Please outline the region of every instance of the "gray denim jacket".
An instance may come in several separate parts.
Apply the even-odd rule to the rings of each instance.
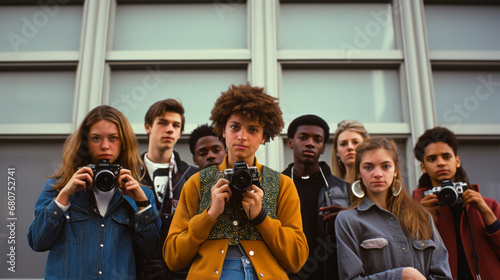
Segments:
[[[448,259],[448,253],[442,240],[431,219],[429,217],[433,230],[433,237],[429,240],[413,240],[405,235],[397,219],[392,213],[381,208],[365,196],[363,203],[355,209],[343,211],[339,213],[335,223],[337,238],[337,249],[340,279],[401,279],[403,267],[413,267],[419,271],[428,279],[452,279]]]

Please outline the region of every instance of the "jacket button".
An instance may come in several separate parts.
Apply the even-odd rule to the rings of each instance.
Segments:
[[[103,224],[101,224],[101,226],[103,229],[105,225]]]
[[[98,275],[102,275],[102,271],[97,272],[100,274]]]
[[[69,221],[70,217],[69,214],[68,216],[67,214],[66,219],[68,219]]]
[[[259,273],[259,276],[264,277],[264,274],[263,273]]]
[[[252,256],[254,255],[254,251],[249,251],[249,255]]]
[[[54,215],[57,215],[57,211],[54,211]]]
[[[215,274],[218,274],[220,272],[216,271],[215,270]]]
[[[236,226],[238,226],[238,221],[234,220],[236,221],[233,221],[233,225]]]
[[[100,247],[103,248],[105,246],[102,244],[100,244]]]
[[[224,252],[224,250],[221,250],[221,254],[225,253]]]

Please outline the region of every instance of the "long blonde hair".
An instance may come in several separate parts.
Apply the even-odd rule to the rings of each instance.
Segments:
[[[338,139],[341,134],[346,131],[352,131],[360,134],[363,139],[367,139],[369,135],[365,128],[359,121],[355,120],[344,120],[339,122],[336,129],[333,142],[333,149],[331,157],[331,164],[332,174],[344,180],[346,175],[346,168],[344,164],[337,155],[338,151]]]
[[[124,115],[116,109],[107,105],[103,105],[95,108],[88,113],[76,131],[69,136],[66,140],[63,147],[63,155],[62,162],[56,171],[48,178],[56,178],[55,188],[59,190],[65,186],[79,167],[85,166],[91,163],[90,153],[88,145],[88,134],[92,125],[102,120],[105,120],[114,124],[117,126],[121,147],[121,151],[119,156],[115,162],[121,166],[130,170],[132,175],[136,180],[140,181],[141,175],[141,167],[143,164],[139,154],[137,140],[130,124]]]
[[[395,180],[388,189],[386,202],[387,210],[394,214],[397,218],[404,232],[415,240],[423,240],[432,238],[432,228],[429,221],[430,215],[421,204],[417,202],[408,194],[401,178],[397,147],[393,140],[387,138],[377,137],[372,138],[368,138],[359,145],[356,150],[356,159],[355,163],[356,177],[360,179],[360,166],[361,160],[365,152],[374,150],[383,149],[388,152],[394,163],[396,168],[396,178],[401,184],[401,192],[395,197],[392,190]],[[355,208],[362,204],[366,195],[361,198],[355,197],[350,208]],[[367,191],[361,179],[360,181],[362,189],[366,194]]]

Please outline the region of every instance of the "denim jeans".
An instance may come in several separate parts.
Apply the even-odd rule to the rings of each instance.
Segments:
[[[223,280],[229,279],[234,280],[232,279],[243,280],[257,280],[258,278],[254,269],[248,257],[244,256],[240,258],[234,258],[228,257],[224,260],[222,273],[220,279]]]

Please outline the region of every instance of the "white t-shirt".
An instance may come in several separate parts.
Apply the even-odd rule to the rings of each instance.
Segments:
[[[160,202],[162,202],[166,192],[168,191],[169,173],[170,163],[154,163],[148,158],[146,153],[144,157],[144,162],[150,176],[151,181],[153,182],[156,193]],[[174,154],[172,153],[171,161],[175,160],[174,158]],[[175,172],[175,164],[174,166],[174,174]]]

